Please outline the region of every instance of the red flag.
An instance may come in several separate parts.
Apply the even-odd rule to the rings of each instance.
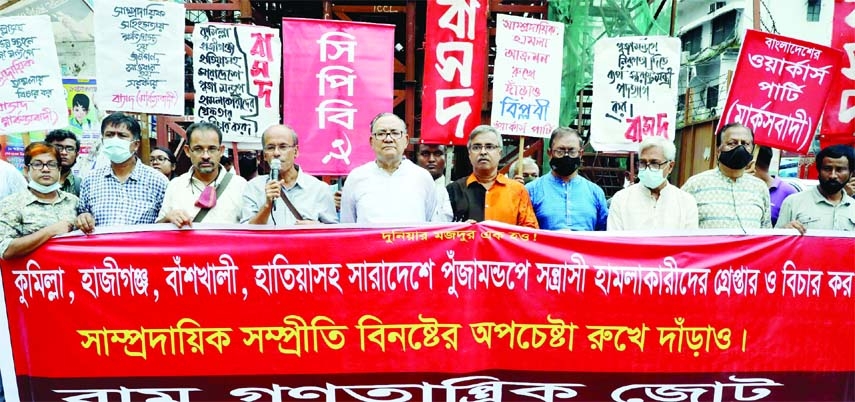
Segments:
[[[855,2],[840,0],[835,2],[831,47],[837,49],[843,49],[846,55],[840,68],[836,69],[837,73],[826,104],[821,131],[820,142],[823,147],[830,145],[843,143],[855,145]]]

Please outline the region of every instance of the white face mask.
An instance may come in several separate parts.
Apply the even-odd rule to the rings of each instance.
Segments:
[[[132,155],[130,151],[130,147],[131,141],[126,140],[115,137],[105,138],[102,142],[102,152],[114,163],[121,163],[127,161]]]
[[[59,182],[53,184],[48,186],[43,185],[37,182],[31,178],[28,183],[28,187],[42,194],[49,194],[53,192],[58,190],[61,186]]]
[[[650,189],[656,189],[666,180],[662,173],[662,170],[655,170],[648,168],[639,170],[638,174],[639,182],[646,187]]]

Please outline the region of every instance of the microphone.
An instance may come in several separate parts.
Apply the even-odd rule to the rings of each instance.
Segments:
[[[279,180],[279,175],[281,167],[281,160],[277,159],[273,159],[270,163],[271,171],[270,176],[270,180],[277,181]]]

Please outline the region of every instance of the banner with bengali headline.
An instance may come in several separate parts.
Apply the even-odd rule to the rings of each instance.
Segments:
[[[837,49],[789,37],[749,29],[746,33],[738,58],[732,82],[717,130],[729,123],[740,123],[753,130],[756,143],[802,154],[807,154],[814,137],[827,99],[842,59],[842,52]]]
[[[317,227],[278,230],[237,226],[176,230],[166,225],[149,225],[117,232],[55,238],[26,258],[0,262],[2,308],[0,314],[0,364],[7,401],[456,401],[846,401],[855,399],[855,301],[852,294],[855,236],[799,235],[765,230],[750,235],[622,236],[532,230],[494,223],[391,228]]]

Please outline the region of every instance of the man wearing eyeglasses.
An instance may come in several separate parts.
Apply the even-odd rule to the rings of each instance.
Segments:
[[[192,165],[189,171],[170,181],[167,187],[157,221],[161,223],[168,222],[178,227],[191,227],[193,222],[216,223],[239,223],[242,204],[242,195],[247,184],[246,180],[227,171],[220,163],[221,157],[225,151],[225,147],[222,143],[222,133],[216,125],[208,122],[201,122],[190,125],[186,130],[186,143],[182,149],[190,160]]]
[[[457,180],[447,186],[455,221],[460,222],[478,222],[486,220],[492,220],[525,227],[539,228],[528,194],[523,185],[498,173],[498,166],[502,151],[502,141],[500,133],[494,128],[488,125],[480,125],[471,131],[468,142],[469,158],[473,168],[473,173]]]
[[[679,229],[696,229],[698,225],[697,206],[694,197],[668,182],[667,178],[673,169],[677,149],[672,142],[662,137],[646,137],[639,146],[638,167],[637,174],[639,182],[619,191],[612,197],[608,215],[607,231],[634,230]]]
[[[338,223],[338,218],[333,197],[329,190],[327,184],[306,173],[294,162],[299,152],[297,133],[289,126],[277,124],[266,129],[262,135],[263,156],[269,165],[274,160],[280,161],[279,178],[272,181],[270,175],[257,176],[250,180],[243,194],[243,205],[241,213],[241,222],[252,224],[268,224],[283,226],[325,223],[325,224]]]
[[[142,163],[136,156],[141,140],[141,130],[139,122],[133,117],[118,111],[106,117],[101,124],[102,141],[101,152],[110,160],[110,165],[93,170],[81,180],[80,199],[76,226],[85,233],[93,233],[95,226],[151,224],[155,222],[162,203],[168,180],[162,173]]]
[[[601,188],[578,174],[582,162],[583,142],[580,135],[575,129],[560,127],[551,132],[549,153],[551,172],[526,185],[532,201],[537,219],[542,229],[553,230],[598,231],[606,230],[608,210],[604,193]]]
[[[520,163],[519,159],[512,163],[508,172],[508,177],[511,177],[522,184],[526,184],[538,178],[540,174],[540,169],[536,161],[530,157],[526,157],[522,159],[522,172],[519,171]]]
[[[746,168],[753,159],[754,141],[754,132],[740,123],[731,123],[723,126],[716,135],[718,164],[716,168],[699,173],[689,178],[682,188],[696,199],[698,209],[699,229],[748,229],[771,228],[771,209],[769,192],[765,182],[746,172]]]
[[[430,173],[403,157],[409,139],[404,121],[392,113],[381,113],[374,118],[370,124],[371,134],[369,141],[377,159],[354,169],[348,177],[342,190],[341,203],[341,223],[383,223],[406,224],[431,222],[438,219],[436,212],[438,205],[437,191]]]
[[[45,142],[52,145],[59,151],[60,159],[60,178],[61,190],[79,197],[80,190],[80,178],[76,176],[72,173],[72,168],[76,163],[80,147],[80,142],[76,135],[70,131],[62,129],[50,131],[45,138]]]

